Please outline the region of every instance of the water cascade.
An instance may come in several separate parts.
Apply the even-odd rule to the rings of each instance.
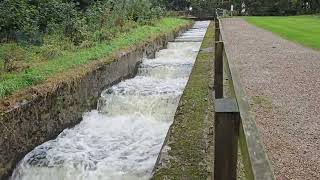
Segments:
[[[97,109],[90,112],[84,113],[82,122],[70,129],[65,129],[56,139],[48,141],[37,147],[25,156],[16,167],[11,179],[36,180],[65,180],[70,179],[89,180],[100,179],[107,180],[126,179],[130,180],[139,179],[149,179],[168,130],[171,124],[181,95],[186,84],[209,22],[196,22],[192,29],[184,33],[174,42],[168,42],[168,48],[157,52],[155,59],[144,59],[140,65],[137,76],[131,79],[126,80],[103,91],[99,100]]]

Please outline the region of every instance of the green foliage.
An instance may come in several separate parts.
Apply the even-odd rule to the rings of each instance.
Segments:
[[[43,38],[43,46],[49,45],[51,46],[55,46],[59,48],[60,50],[65,51],[75,51],[77,47],[76,47],[70,39],[58,33],[53,33],[55,34],[45,35]],[[41,49],[41,46],[33,46],[34,48]],[[39,51],[38,53],[40,53]]]
[[[26,87],[46,79],[50,75],[86,62],[91,59],[95,59],[109,55],[118,49],[142,41],[146,36],[163,31],[155,23],[164,13],[164,7],[154,0],[42,0],[0,0],[0,74],[0,96],[10,94],[16,90]],[[167,19],[160,22],[161,26],[167,27],[172,28],[183,22],[175,19]],[[141,32],[134,32],[134,28],[138,28]],[[132,35],[124,36],[127,32]],[[156,27],[147,26],[152,24]]]
[[[158,3],[170,10],[178,10],[187,11],[192,6],[192,11],[191,13],[199,17],[213,16],[216,8],[222,8],[230,11],[231,5],[234,5],[235,14],[241,14],[242,7],[242,3],[244,3],[246,7],[246,12],[242,14],[255,15],[286,15],[307,14],[320,13],[320,0],[159,0]]]
[[[19,33],[20,34],[24,34],[29,37],[33,35],[38,31],[36,13],[37,15],[36,7],[32,5],[28,4],[28,0],[3,0],[1,1],[0,2],[0,34],[2,38],[2,39],[9,40],[15,40]]]
[[[68,48],[63,49],[59,44],[55,39],[59,38],[59,35],[52,39],[48,38],[45,38],[45,42],[52,45],[45,47],[35,47],[29,48],[32,53],[27,54],[31,56],[35,56],[33,53],[43,55],[48,57],[52,57],[50,61],[40,62],[36,62],[36,60],[32,60],[31,66],[23,71],[12,73],[3,73],[0,77],[0,97],[4,97],[24,88],[34,85],[43,81],[49,77],[62,72],[68,69],[76,67],[77,65],[84,64],[96,59],[107,61],[104,57],[108,57],[113,53],[123,48],[127,48],[137,43],[141,43],[161,33],[167,33],[182,25],[186,25],[190,21],[174,18],[164,18],[158,21],[157,19],[153,26],[147,25],[141,25],[125,33],[118,34],[116,38],[111,39],[108,43],[98,43],[94,46],[90,48],[77,49],[77,51],[73,51],[67,50]],[[62,49],[49,51],[50,47],[55,44]],[[65,43],[67,48],[70,46],[66,40],[60,37],[61,43]],[[3,52],[14,52],[13,50],[3,51],[3,46],[0,46],[0,54]],[[133,26],[137,25],[131,21],[126,21],[125,24],[130,24]],[[21,47],[14,43],[15,48],[21,48]],[[61,56],[60,53],[64,53]],[[22,57],[26,57],[24,54]]]
[[[199,17],[202,17],[213,16],[215,11],[215,8],[217,8],[218,1],[216,0],[205,0],[207,1],[199,0],[191,0],[192,12],[195,15]]]
[[[0,40],[3,42],[13,41],[18,42],[25,42],[33,44],[41,44],[44,34],[60,34],[70,39],[76,45],[80,45],[85,41],[90,41],[94,38],[100,42],[103,40],[109,40],[113,38],[118,30],[114,30],[114,28],[122,29],[126,20],[131,20],[143,24],[148,24],[162,15],[163,11],[161,7],[157,6],[150,0],[121,0],[117,1],[111,0],[2,0],[0,3]],[[101,33],[101,39],[97,34]],[[106,33],[109,28],[110,32]],[[105,37],[107,33],[109,37]]]
[[[45,32],[54,32],[58,30],[56,29],[60,30],[69,26],[78,15],[78,14],[75,3],[66,2],[62,0],[33,0],[33,4],[37,7],[37,23],[40,29],[40,31]]]
[[[179,11],[188,10],[191,4],[191,1],[193,0],[189,1],[191,0],[161,0],[157,2],[160,4],[161,4],[168,9],[171,10]]]
[[[50,60],[62,55],[63,54],[60,48],[58,47],[60,46],[56,46],[51,44],[46,44],[40,47],[40,55],[41,59],[46,60]]]
[[[3,63],[1,63],[3,67],[2,66],[3,71],[8,72],[9,72],[22,68],[24,68],[23,61],[25,61],[26,55],[26,50],[25,50],[16,44],[12,43],[8,44],[7,44],[1,47],[0,54],[0,58],[2,62]]]
[[[286,15],[307,14],[311,14],[320,12],[320,0],[270,0],[266,1],[262,0],[246,0],[242,1],[238,0],[232,1],[236,8],[236,10],[241,11],[241,6],[242,2],[244,2],[246,6],[246,14],[251,15],[260,16],[273,15],[271,16],[282,15]]]

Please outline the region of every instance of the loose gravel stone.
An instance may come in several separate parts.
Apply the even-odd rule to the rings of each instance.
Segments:
[[[277,179],[283,180],[290,179],[303,180],[316,179],[320,179],[320,68],[320,52],[307,48],[284,39],[269,32],[249,24],[245,20],[238,18],[230,18],[222,20],[222,32],[229,59],[237,68],[241,77],[241,82],[250,100],[251,109],[256,116],[256,120],[258,128],[274,170]]]

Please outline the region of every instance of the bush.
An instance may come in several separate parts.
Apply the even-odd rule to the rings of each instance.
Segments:
[[[37,22],[37,18],[36,13],[37,15],[36,7],[29,4],[28,5],[29,0],[3,0],[1,1],[0,2],[0,36],[1,34],[0,40],[5,41],[17,41],[17,34],[23,34],[26,38],[28,40],[33,38],[34,34],[37,34],[38,30]]]
[[[76,47],[70,39],[60,34],[51,34],[53,35],[46,36],[44,39],[44,43],[47,44],[53,45],[58,47],[62,50],[60,51],[75,51],[76,49]]]
[[[154,0],[120,0],[118,1],[108,0],[44,0],[2,0],[0,3],[0,38],[4,41],[14,41],[19,42],[21,39],[27,43],[38,44],[44,43],[41,38],[44,34],[61,34],[68,38],[76,45],[81,45],[83,41],[92,41],[93,36],[97,37],[95,33],[101,31],[101,34],[112,34],[114,32],[106,33],[107,29],[119,28],[121,31],[128,20],[132,20],[138,23],[144,24],[148,24],[152,23],[153,19],[158,18],[163,14],[163,9],[152,1]],[[99,43],[103,39],[110,39],[108,38],[98,38]],[[124,31],[128,31],[125,27]]]
[[[3,64],[3,71],[8,72],[10,72],[24,69],[28,67],[29,66],[25,63],[26,59],[26,50],[25,50],[16,44],[11,43],[9,44],[5,44],[5,45],[1,47],[1,52],[0,56],[2,60]]]
[[[94,46],[96,44],[92,41],[86,40],[84,42],[83,40],[79,46],[79,48],[84,49],[89,48]]]
[[[59,47],[60,46],[57,46],[49,44],[46,44],[40,47],[40,55],[42,59],[46,60],[50,60],[62,55],[63,53]]]
[[[124,23],[123,28],[122,26],[121,32],[128,32],[132,29],[137,27],[138,25],[138,23],[132,20],[126,20]]]
[[[100,43],[104,41],[109,41],[115,37],[116,37],[117,32],[115,28],[109,28],[111,29],[103,28],[105,29],[97,30],[97,31],[93,33],[93,38],[92,38],[95,42]]]

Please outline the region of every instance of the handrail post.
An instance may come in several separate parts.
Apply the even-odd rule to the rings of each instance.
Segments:
[[[220,41],[215,43],[215,58],[214,62],[215,62],[214,66],[215,70],[214,81],[215,93],[215,97],[216,99],[224,97],[223,96],[223,53],[224,45],[222,41]]]
[[[216,26],[215,31],[215,39],[216,43],[218,41],[220,41],[220,35],[221,31],[220,33],[220,28],[217,28]]]
[[[238,143],[240,120],[240,115],[237,103],[235,99],[221,98],[223,99],[216,99],[215,104],[215,134],[214,171],[214,179],[221,180],[237,180],[237,165],[238,147]]]
[[[218,16],[215,18],[215,28],[220,28],[220,26]]]

